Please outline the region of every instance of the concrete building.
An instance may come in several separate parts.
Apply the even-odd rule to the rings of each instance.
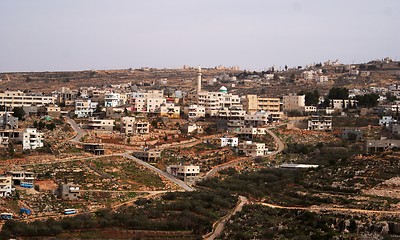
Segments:
[[[12,178],[9,176],[0,176],[0,197],[6,197],[11,196],[12,192]]]
[[[76,100],[75,103],[75,112],[74,110],[75,115],[79,118],[82,118],[91,117],[95,111],[98,105],[98,102],[94,102],[90,99],[86,99],[88,100]]]
[[[259,136],[267,134],[266,133],[266,128],[258,127],[242,127],[238,133],[237,132],[238,136],[246,138],[255,138]]]
[[[18,127],[18,119],[17,117],[13,117],[11,113],[9,112],[0,112],[0,129],[4,130],[17,129]]]
[[[202,126],[200,126],[195,123],[187,123],[182,126],[182,132],[186,134],[189,134],[195,132],[199,133],[203,133],[203,129]]]
[[[0,105],[10,108],[28,106],[41,106],[50,104],[54,104],[55,100],[53,96],[46,96],[39,94],[26,94],[20,91],[7,91],[3,92],[0,92]]]
[[[132,135],[136,135],[149,134],[149,127],[150,125],[146,118],[140,117],[123,117],[121,120],[122,128],[121,126],[121,131],[127,135],[129,136]]]
[[[313,106],[305,106],[304,109],[305,114],[306,113],[317,112],[317,107]]]
[[[6,174],[9,176],[11,176],[13,186],[19,186],[29,188],[33,188],[34,180],[34,174],[33,172],[23,171],[10,171]]]
[[[27,128],[22,134],[22,140],[23,150],[33,150],[37,148],[43,147],[43,133],[39,133],[36,128]]]
[[[180,118],[180,108],[179,106],[175,106],[175,104],[171,103],[164,103],[160,108],[160,116],[164,117],[173,118]]]
[[[244,117],[244,125],[246,126],[257,127],[265,125],[269,123],[271,118],[270,117],[269,113],[264,111],[260,111],[253,114],[246,114]]]
[[[87,152],[93,153],[95,155],[104,155],[105,152],[104,145],[97,143],[84,143],[83,146],[84,151]]]
[[[279,98],[273,98],[259,97],[256,95],[246,95],[246,97],[242,99],[244,108],[247,112],[249,114],[253,114],[260,111],[264,111],[268,113],[273,121],[279,121],[283,115],[283,114],[280,109],[281,109],[281,105],[280,100]]]
[[[184,108],[184,112],[188,117],[189,119],[193,119],[204,118],[205,116],[205,107],[203,106],[193,105],[189,105],[189,106]]]
[[[189,165],[171,165],[166,168],[167,173],[168,173],[184,181],[192,181],[196,179],[200,172],[200,168],[199,166]]]
[[[104,99],[104,106],[107,107],[116,107],[123,104],[123,101],[121,99],[121,95],[119,93],[115,93],[112,92],[105,94]]]
[[[156,113],[160,112],[160,109],[163,104],[166,104],[166,99],[163,95],[163,91],[156,90],[152,90],[144,93],[140,92],[135,92],[131,93],[130,99],[130,103],[132,106],[132,111],[135,112],[147,112]]]
[[[315,74],[314,79],[317,83],[321,83],[328,82],[329,80],[327,76],[323,75],[316,75]]]
[[[67,184],[60,184],[56,192],[57,196],[63,200],[77,200],[80,196],[80,186],[76,184],[69,183]]]
[[[379,125],[384,127],[389,128],[391,124],[397,123],[397,120],[395,119],[391,116],[382,116],[381,120],[380,118],[379,121]]]
[[[223,147],[227,146],[232,147],[237,147],[239,143],[239,141],[237,137],[221,137],[223,138],[219,138],[220,142],[220,146]]]
[[[103,119],[92,118],[94,117],[90,118],[89,119],[89,123],[88,121],[87,127],[89,130],[106,131],[112,132],[114,127],[114,124],[115,120]]]
[[[142,151],[137,151],[133,152],[133,156],[143,161],[149,162],[153,163],[158,161],[158,160],[161,156],[161,151],[156,149],[145,149]]]
[[[366,154],[373,154],[396,148],[400,148],[400,140],[388,139],[375,140],[367,139],[365,143],[365,148]]]
[[[283,96],[283,111],[303,111],[303,110],[305,106],[305,95],[290,94],[286,96]]]
[[[250,157],[257,157],[266,155],[268,150],[269,149],[265,148],[265,143],[258,143],[250,141],[243,141],[245,142],[240,142],[238,148],[240,153],[242,153]]]
[[[308,130],[327,131],[331,131],[332,129],[332,116],[323,116],[313,115],[308,121]]]
[[[221,87],[219,92],[207,92],[203,91],[198,93],[198,106],[205,107],[206,114],[210,116],[216,116],[218,115],[218,111],[223,108],[238,108],[242,109],[241,98],[237,95],[229,94],[227,91],[226,87]]]
[[[57,105],[53,104],[49,104],[46,108],[46,111],[47,115],[53,118],[59,118],[61,115],[61,108]]]
[[[333,109],[338,110],[342,110],[348,108],[357,104],[357,100],[349,99],[344,100],[342,99],[330,99],[330,105]]]

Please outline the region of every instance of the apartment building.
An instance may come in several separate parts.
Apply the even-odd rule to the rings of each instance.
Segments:
[[[245,141],[240,143],[239,142],[238,150],[239,148],[239,152],[245,154],[246,156],[255,157],[263,156],[267,154],[268,150],[265,146],[265,143],[258,143],[250,141]]]
[[[22,133],[22,140],[23,150],[33,150],[37,148],[43,147],[43,133],[39,133],[36,128],[28,128],[23,132]]]
[[[189,119],[195,119],[203,117],[204,119],[205,115],[205,108],[204,106],[192,105],[187,106],[189,107],[184,107],[184,113],[187,115]]]
[[[246,114],[244,117],[244,124],[245,126],[249,126],[256,127],[265,125],[269,122],[270,118],[270,115],[267,113],[269,112],[261,111],[259,112],[254,113],[256,114]]]
[[[117,93],[110,92],[106,93],[104,97],[105,107],[115,107],[126,104],[127,102],[127,95],[122,93]]]
[[[220,146],[221,147],[229,146],[230,147],[237,147],[239,143],[239,141],[237,137],[224,137],[220,138],[212,140],[216,144]]]
[[[166,104],[166,99],[163,95],[163,91],[153,90],[143,93],[139,92],[135,92],[131,93],[130,99],[130,103],[132,106],[132,111],[135,112],[149,112],[153,113],[160,112],[160,109],[163,104]]]
[[[313,115],[308,121],[308,130],[327,131],[331,131],[332,129],[332,116],[323,116]]]
[[[0,197],[4,197],[11,196],[12,192],[12,178],[9,176],[0,176]]]
[[[11,176],[12,180],[12,185],[15,186],[19,186],[27,188],[33,188],[34,180],[34,174],[33,172],[23,171],[10,171],[6,174],[9,176]]]
[[[228,94],[226,88],[221,87],[220,91],[218,92],[205,92],[207,91],[198,92],[198,103],[197,105],[205,108],[206,114],[207,114],[211,116],[216,116],[218,115],[218,111],[223,108],[233,108],[231,109],[237,108],[242,109],[243,107],[241,103],[241,99],[238,95]]]
[[[79,118],[84,118],[91,117],[95,111],[98,105],[98,102],[94,102],[90,99],[86,99],[88,100],[76,100],[75,103],[75,112],[74,110],[75,115]]]
[[[281,109],[281,102],[279,98],[275,98],[259,97],[256,95],[245,95],[247,96],[243,98],[243,105],[248,114],[255,114],[255,113],[260,111],[264,111],[268,113],[270,118],[273,122],[282,120],[283,114],[280,109]]]
[[[164,103],[160,108],[160,116],[164,117],[173,118],[180,118],[180,113],[181,111],[179,106],[175,106],[175,104],[171,103]]]
[[[134,157],[135,157],[143,161],[150,162],[156,162],[161,156],[161,151],[156,149],[147,149],[147,148],[142,151],[136,151],[132,153]]]
[[[105,119],[99,119],[92,117],[90,117],[88,122],[87,127],[89,130],[106,131],[113,131],[114,125],[115,120]]]
[[[238,134],[238,136],[246,138],[254,138],[261,135],[265,135],[266,133],[266,128],[256,127],[242,127],[237,134]]]
[[[167,173],[168,173],[184,181],[192,181],[196,179],[200,172],[200,168],[199,166],[191,165],[171,165],[166,168]]]
[[[0,129],[4,130],[13,129],[17,129],[18,127],[18,119],[17,117],[13,117],[11,113],[9,112],[0,112]]]
[[[56,99],[52,96],[46,96],[39,94],[26,94],[20,91],[7,91],[3,92],[0,92],[0,105],[10,108],[28,106],[41,106],[50,104],[54,104],[55,100]]]
[[[61,184],[59,185],[57,190],[56,191],[57,196],[63,200],[77,200],[80,196],[80,186],[76,184],[69,183],[67,184]]]
[[[305,95],[289,94],[290,95],[283,96],[283,110],[284,112],[291,111],[303,111],[303,110],[305,106]]]
[[[134,135],[149,134],[149,127],[150,125],[146,118],[138,117],[123,117],[121,120],[122,128],[121,126],[121,131],[127,135],[130,136],[130,135]]]

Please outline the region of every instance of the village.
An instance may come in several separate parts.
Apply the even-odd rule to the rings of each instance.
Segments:
[[[118,209],[123,206],[135,205],[139,199],[150,199],[174,192],[196,192],[203,182],[213,178],[223,178],[229,171],[246,172],[267,168],[298,169],[316,169],[332,163],[325,159],[322,163],[306,155],[326,146],[339,149],[345,143],[354,146],[357,159],[368,159],[372,156],[400,149],[400,121],[399,117],[400,97],[400,63],[387,58],[363,64],[342,64],[335,60],[303,67],[276,69],[272,67],[263,73],[240,71],[238,67],[207,69],[185,66],[182,70],[187,79],[170,77],[172,70],[166,70],[165,76],[158,70],[145,68],[126,71],[148,74],[149,78],[127,79],[117,76],[118,83],[110,83],[101,86],[86,80],[74,83],[72,75],[62,88],[54,91],[51,81],[35,75],[1,74],[0,111],[0,210],[2,219],[13,219],[17,221],[30,222],[37,220],[60,219],[81,213],[94,213],[102,209]],[[364,190],[375,196],[388,197],[400,183],[398,178],[393,178]],[[19,84],[11,85],[13,76],[17,83],[23,81],[26,85],[47,83],[49,87],[40,92],[27,91],[25,86]],[[90,74],[94,79],[105,73],[99,72]],[[387,210],[397,209],[398,205],[392,204]]]

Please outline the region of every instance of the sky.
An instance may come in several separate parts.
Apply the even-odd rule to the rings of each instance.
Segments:
[[[395,0],[215,0],[36,0],[0,0],[0,72],[93,70],[100,69],[121,69],[145,67],[168,68],[180,68],[184,65],[193,66],[212,67],[220,65],[227,66],[239,66],[243,69],[252,70],[264,70],[274,65],[278,68],[286,65],[290,67],[339,59],[343,63],[360,63],[390,57],[395,60],[400,60],[400,1]]]

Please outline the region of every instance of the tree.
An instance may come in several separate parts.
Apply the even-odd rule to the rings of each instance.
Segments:
[[[397,99],[395,95],[392,95],[389,91],[386,95],[387,101],[392,102],[393,102]]]
[[[319,102],[319,99],[320,95],[318,91],[319,90],[315,90],[311,92],[306,92],[305,95],[305,102],[306,106],[317,106]]]
[[[14,107],[13,110],[13,116],[18,118],[20,120],[24,120],[25,112],[22,107]]]
[[[358,105],[362,107],[365,107],[370,108],[375,107],[378,103],[379,95],[374,93],[370,93],[372,94],[367,94],[359,96],[356,97],[356,98],[358,101]]]
[[[56,127],[55,123],[49,123],[51,124],[47,124],[46,127],[47,129],[52,131],[52,129],[53,131]]]
[[[347,88],[333,87],[335,88],[330,89],[328,96],[329,99],[348,99],[349,97],[349,92]]]

